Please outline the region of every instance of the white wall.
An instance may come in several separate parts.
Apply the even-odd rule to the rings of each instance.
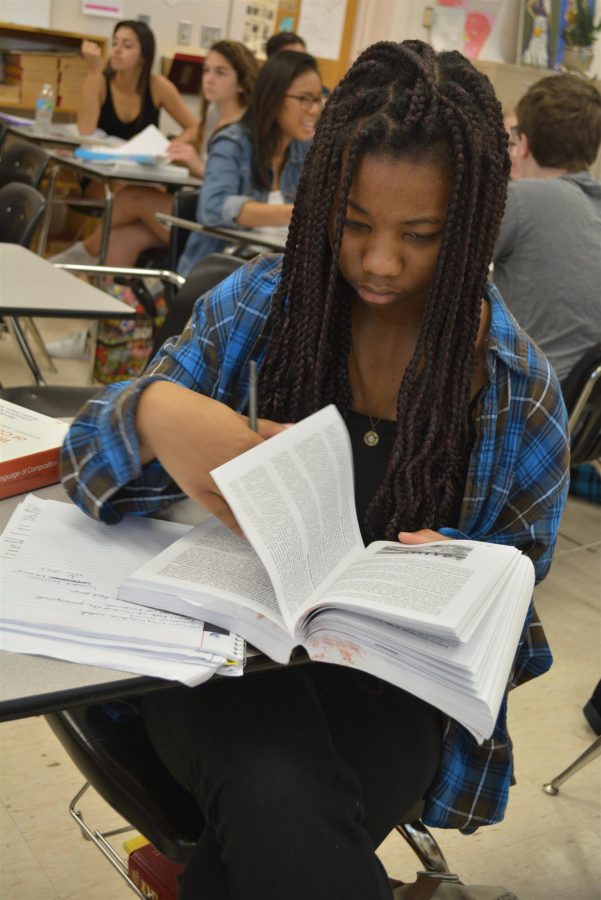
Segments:
[[[123,0],[124,19],[135,19],[142,14],[150,17],[150,26],[154,32],[157,43],[157,57],[170,56],[176,51],[194,53],[199,51],[200,28],[201,24],[221,27],[226,33],[230,11],[230,0],[148,0]],[[50,0],[50,28],[110,36],[117,20],[104,17],[83,15],[81,0]],[[181,20],[192,21],[192,40],[190,45],[180,47],[177,43],[177,23]],[[25,5],[31,0],[20,0],[21,4]]]
[[[1,0],[0,5],[0,20],[16,24],[40,27],[49,27],[50,17],[50,6],[51,0]]]

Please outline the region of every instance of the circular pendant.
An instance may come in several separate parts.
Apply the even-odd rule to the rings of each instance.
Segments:
[[[379,442],[379,436],[376,431],[372,430],[368,430],[364,435],[363,439],[365,444],[369,447],[375,447]]]

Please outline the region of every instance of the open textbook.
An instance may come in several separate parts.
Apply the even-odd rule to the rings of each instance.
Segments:
[[[331,405],[211,473],[249,540],[240,539],[214,518],[197,525],[127,579],[118,593],[121,598],[165,610],[203,618],[238,633],[276,661],[287,662],[294,647],[302,644],[311,658],[365,670],[426,700],[463,724],[480,742],[492,733],[532,593],[535,573],[531,562],[513,547],[455,539],[410,547],[389,541],[363,545],[354,505],[352,451],[344,421]]]
[[[244,641],[226,631],[193,619],[123,602],[117,596],[119,584],[135,568],[150,559],[188,530],[189,526],[172,522],[130,517],[115,529],[86,518],[70,503],[28,496],[15,510],[0,539],[0,559],[2,590],[0,609],[0,645],[4,650],[41,655],[179,681],[191,685],[201,683],[217,672],[228,675],[242,675],[244,660]]]

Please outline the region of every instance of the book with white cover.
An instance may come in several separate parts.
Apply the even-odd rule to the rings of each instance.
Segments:
[[[359,668],[415,694],[459,721],[480,741],[492,734],[535,583],[533,565],[517,548],[483,542],[447,540],[414,546],[378,541],[364,547],[355,511],[351,444],[345,424],[332,405],[211,472],[247,537],[243,541],[215,519],[203,521],[128,578],[120,588],[119,597],[157,608],[204,618],[238,633],[276,661],[287,663],[294,646],[303,646],[312,659]]]
[[[59,469],[59,452],[69,425],[39,413],[4,400],[0,400],[0,499],[27,491],[31,491],[60,480]]]

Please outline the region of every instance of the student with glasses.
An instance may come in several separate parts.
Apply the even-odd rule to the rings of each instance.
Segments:
[[[267,60],[260,73],[247,111],[240,121],[217,132],[210,142],[203,186],[200,193],[196,216],[198,221],[209,226],[269,230],[284,235],[290,222],[297,187],[303,164],[322,106],[321,82],[314,57],[304,53],[283,50]],[[203,233],[191,233],[177,269],[185,277],[205,255],[223,249],[224,241]]]

